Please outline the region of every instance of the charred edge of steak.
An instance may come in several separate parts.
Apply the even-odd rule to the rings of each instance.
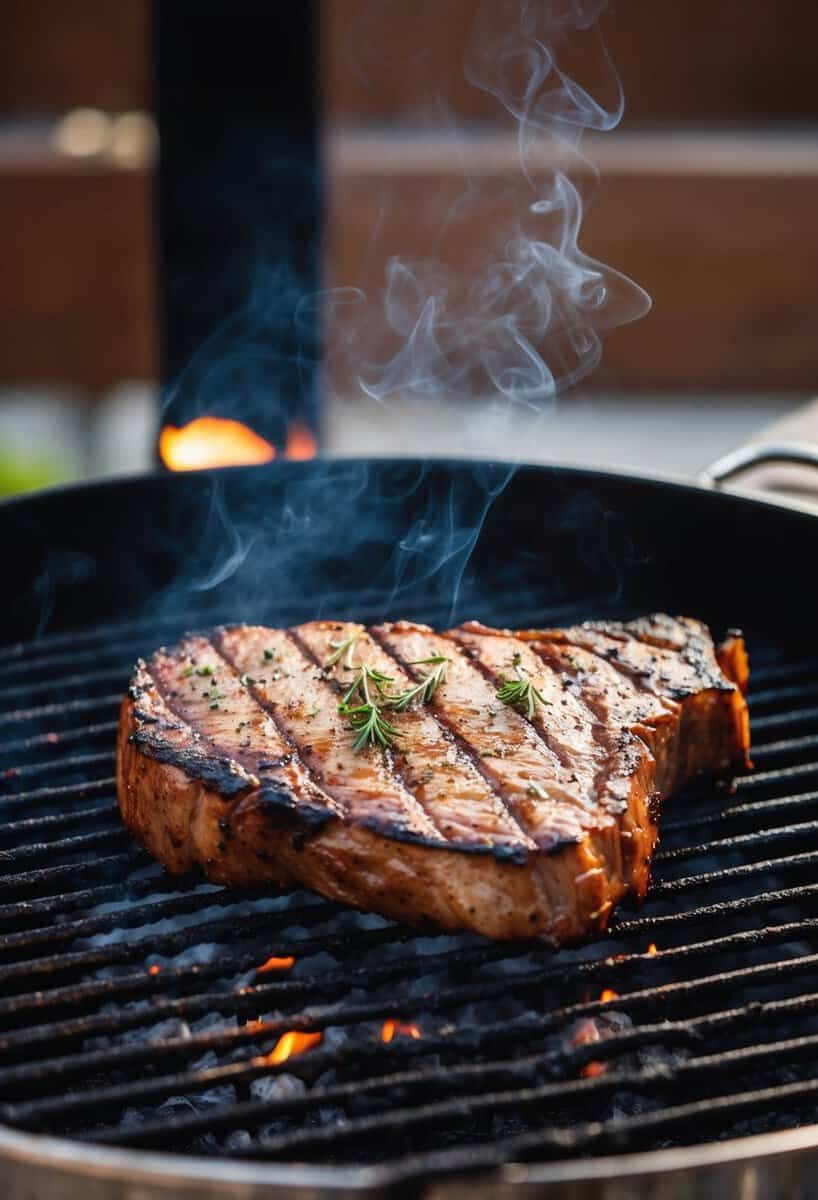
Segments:
[[[505,843],[495,843],[487,844],[450,839],[435,839],[420,833],[415,833],[404,828],[387,824],[381,820],[365,818],[357,823],[362,827],[391,840],[439,851],[454,851],[467,855],[493,857],[497,862],[524,865],[532,854],[547,854],[564,846],[579,844],[573,840],[567,840],[547,849],[532,849],[523,845],[516,845]]]
[[[131,743],[148,756],[166,765],[178,768],[191,779],[200,781],[227,798],[233,798],[252,789],[256,782],[244,772],[237,772],[236,766],[230,758],[212,755],[192,749],[183,751],[169,744],[151,729],[138,728],[128,737]],[[134,717],[141,722],[145,718],[135,712]]]
[[[262,779],[256,798],[257,803],[263,811],[266,819],[272,826],[296,830],[296,836],[310,837],[322,831],[330,821],[337,819],[333,813],[325,808],[314,805],[299,799],[284,789],[268,783]]]
[[[665,684],[666,695],[673,700],[681,700],[705,690],[728,692],[734,690],[734,683],[724,675],[715,656],[715,646],[708,627],[698,622],[670,617],[663,614],[655,614],[622,623],[601,621],[582,622],[582,628],[603,633],[619,641],[627,641],[629,637],[644,644],[676,653],[696,674],[697,682],[689,685]]]
[[[131,743],[152,759],[180,770],[192,780],[201,782],[228,800],[235,800],[255,791],[255,801],[262,809],[270,826],[293,831],[293,844],[302,846],[338,818],[332,811],[313,805],[285,790],[265,781],[262,774],[258,782],[230,758],[195,750],[181,750],[163,739],[159,730],[165,723],[159,718],[134,708],[133,716],[140,726],[128,736]],[[499,843],[484,844],[451,839],[439,840],[373,818],[360,821],[361,827],[394,841],[439,851],[456,851],[467,855],[492,857],[502,863],[524,865],[532,851],[526,847]],[[564,846],[578,844],[574,839],[565,839],[541,851],[546,854],[554,853]],[[184,728],[181,721],[174,729]],[[145,724],[159,728],[144,728]]]

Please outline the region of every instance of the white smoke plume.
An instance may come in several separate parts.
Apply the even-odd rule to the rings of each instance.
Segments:
[[[560,391],[587,375],[600,362],[602,333],[647,313],[651,302],[644,291],[617,270],[591,258],[579,246],[584,196],[595,181],[593,170],[578,150],[584,130],[613,130],[623,115],[623,93],[596,26],[606,0],[481,0],[463,55],[463,69],[470,84],[496,99],[497,113],[514,123],[518,150],[519,179],[474,178],[464,165],[463,193],[456,203],[439,212],[430,193],[422,214],[406,213],[407,221],[428,230],[429,257],[415,262],[397,254],[389,260],[381,296],[359,294],[358,336],[346,337],[345,353],[363,392],[381,401],[393,395],[474,395],[533,406],[546,405]],[[569,58],[605,68],[607,101],[592,96],[562,63]],[[482,244],[468,248],[468,257],[455,263],[447,262],[448,240],[465,220],[482,229]],[[422,119],[430,134],[444,132],[454,147],[471,136],[435,103]],[[394,0],[369,0],[353,35],[366,41],[366,27],[387,26]],[[433,16],[445,20],[444,9],[418,1],[415,9],[423,36],[434,32]],[[366,73],[365,54],[354,63],[359,76]],[[399,195],[385,202],[400,204]]]

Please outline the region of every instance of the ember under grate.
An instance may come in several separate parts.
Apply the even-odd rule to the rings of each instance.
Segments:
[[[558,954],[528,945],[493,945],[476,937],[420,936],[377,917],[354,914],[303,892],[284,896],[230,893],[195,878],[171,881],[119,826],[112,776],[116,711],[134,657],[182,631],[172,622],[99,628],[0,650],[0,1120],[16,1127],[120,1145],[319,1163],[378,1162],[423,1169],[486,1165],[509,1159],[560,1157],[703,1141],[795,1125],[818,1114],[818,750],[818,661],[786,656],[753,638],[754,771],[732,791],[705,786],[669,806],[649,900],[640,910],[620,910],[605,941]],[[290,1033],[319,1035],[294,1055]],[[543,617],[520,612],[520,623]]]

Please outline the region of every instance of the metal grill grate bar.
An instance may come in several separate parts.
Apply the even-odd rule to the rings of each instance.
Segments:
[[[43,788],[25,792],[20,792],[0,797],[0,816],[12,813],[18,808],[30,813],[35,806],[54,805],[61,805],[68,801],[86,799],[91,796],[106,794],[111,797],[115,795],[115,781],[113,777],[105,777],[101,779],[91,779],[79,784],[48,788]]]
[[[749,833],[735,835],[697,844],[682,846],[657,852],[654,856],[654,863],[663,865],[692,858],[699,858],[740,849],[773,846],[782,841],[808,842],[818,835],[818,821],[811,821],[792,825],[766,828]]]
[[[39,774],[60,773],[68,774],[103,765],[112,769],[115,759],[113,752],[109,750],[101,753],[70,756],[18,766],[9,769],[4,776],[0,773],[0,782],[4,781],[11,786],[13,781],[30,778]],[[0,799],[8,799],[0,791]]]
[[[122,701],[122,693],[115,693],[96,697],[71,700],[8,712],[0,713],[0,727],[29,722],[37,722],[47,717],[51,718],[90,712],[96,713],[110,709],[113,713],[118,710]]]
[[[92,861],[86,860],[80,863],[69,863],[0,877],[0,897],[4,894],[22,894],[51,886],[57,881],[68,880],[73,883],[100,875],[110,875],[115,869],[124,873],[128,868],[144,866],[153,861],[143,850],[134,849],[122,854],[95,857]]]
[[[818,804],[818,791],[811,791],[784,797],[777,797],[769,800],[749,802],[725,807],[714,813],[700,814],[694,817],[675,821],[671,820],[663,822],[662,829],[664,839],[670,834],[696,832],[704,826],[709,827],[728,823],[737,819],[751,819]]]
[[[123,691],[127,678],[127,672],[119,665],[114,668],[91,671],[80,674],[69,675],[61,678],[59,689],[63,694],[78,689],[84,689],[90,684],[123,685]],[[41,696],[46,697],[54,694],[54,683],[51,678],[41,682],[28,682],[7,687],[0,687],[0,705],[5,706],[17,700],[31,700]]]
[[[67,745],[86,742],[103,742],[109,746],[117,733],[117,724],[114,720],[81,725],[75,728],[61,729],[58,733],[51,731],[23,737],[0,743],[0,753],[6,762],[13,755],[24,753],[29,750],[39,751],[46,747],[51,747],[55,753],[61,753],[63,747]]]

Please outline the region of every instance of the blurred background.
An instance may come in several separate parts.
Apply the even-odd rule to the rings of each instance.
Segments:
[[[437,395],[434,404],[372,399],[358,388],[347,356],[331,354],[315,398],[300,397],[283,433],[258,430],[283,453],[456,453],[512,454],[535,460],[581,461],[688,474],[805,404],[818,385],[818,102],[815,84],[818,6],[808,0],[688,0],[682,4],[613,0],[600,20],[605,41],[624,88],[625,114],[617,129],[587,135],[583,148],[601,174],[582,224],[581,247],[635,279],[653,298],[649,315],[609,333],[600,365],[544,413],[520,408],[502,428],[470,429],[473,396]],[[153,467],[157,462],[160,378],[179,372],[192,346],[190,329],[168,349],[167,326],[176,320],[167,285],[167,238],[186,216],[166,209],[185,133],[157,116],[156,19],[149,0],[4,0],[0,66],[0,493]],[[465,269],[493,217],[480,196],[520,172],[516,128],[492,97],[469,84],[461,68],[477,0],[361,4],[358,0],[316,0],[298,30],[275,28],[277,5],[267,5],[263,39],[247,19],[242,30],[282,127],[316,132],[324,182],[315,190],[324,214],[319,276],[376,295],[391,256],[425,252],[423,212],[429,197],[458,199],[466,179],[481,181],[448,249],[449,262]],[[192,151],[201,160],[237,138],[241,114],[212,103]],[[186,78],[185,38],[177,28],[174,61],[165,56],[164,77]],[[214,276],[195,284],[200,295],[219,290],[218,239],[210,230]],[[158,165],[172,144],[161,223]],[[278,158],[272,186],[295,177],[292,159]],[[340,335],[325,316],[324,343],[333,351]],[[198,230],[188,253],[212,257]],[[183,0],[159,0],[165,11],[191,9]],[[201,326],[230,310],[222,297]],[[305,119],[306,89],[319,98]],[[583,83],[594,91],[593,62]]]

